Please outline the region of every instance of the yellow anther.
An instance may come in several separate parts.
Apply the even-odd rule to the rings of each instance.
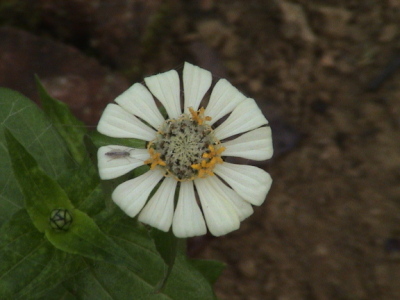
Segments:
[[[191,167],[192,168],[196,170],[200,170],[201,169],[201,165],[199,164],[192,164]]]
[[[222,152],[226,150],[226,148],[221,146],[216,152],[216,155],[220,155]]]
[[[212,118],[208,116],[204,116],[205,109],[203,108],[205,107],[201,107],[198,111],[193,111],[195,110],[191,107],[189,107],[189,111],[192,117],[192,119],[200,125],[203,125],[204,121],[210,121],[211,119]]]
[[[210,145],[209,144],[208,150],[209,148],[209,152],[207,152],[203,153],[202,157],[212,159],[214,157],[218,157],[226,149],[225,147],[221,147],[216,150],[215,150],[214,146]]]
[[[217,157],[213,157],[207,165],[209,167],[207,168],[214,167],[217,162],[218,162]]]
[[[194,169],[198,171],[197,177],[202,178],[209,176],[213,176],[214,175],[213,170],[216,164],[223,163],[223,161],[220,155],[224,150],[225,152],[225,147],[220,147],[217,149],[215,149],[214,145],[209,145],[208,148],[207,152],[203,153],[202,156],[203,160],[198,164],[194,164],[190,166]]]
[[[216,163],[223,163],[223,161],[221,157],[215,157],[216,161]]]
[[[195,110],[191,107],[189,107],[189,111],[191,115],[193,120],[198,121],[198,113],[197,111],[193,111]]]
[[[160,157],[161,154],[157,152],[152,148],[148,148],[149,154],[150,154],[150,158],[145,161],[144,160],[144,164],[151,164],[150,169],[154,169],[157,165],[163,166],[166,166],[166,164]]]
[[[203,153],[202,156],[202,158],[209,158],[212,156],[208,153]]]
[[[200,170],[199,171],[198,176],[199,178],[203,178],[209,176],[213,176],[214,174],[211,169],[202,169]]]

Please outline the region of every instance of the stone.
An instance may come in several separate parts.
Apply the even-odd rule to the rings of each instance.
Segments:
[[[378,40],[381,42],[389,42],[393,41],[398,33],[398,26],[395,24],[388,24],[383,27],[379,37]]]
[[[42,37],[38,37],[24,31],[12,28],[0,28],[0,35],[0,86],[13,89],[36,101],[39,101],[34,78],[34,74],[38,76],[50,95],[68,104],[75,116],[90,125],[95,125],[107,103],[112,102],[114,98],[130,86],[125,78],[114,73],[102,66],[94,59],[84,55],[74,48]]]
[[[315,43],[317,38],[313,32],[310,27],[302,6],[301,5],[288,2],[284,1],[279,1],[278,3],[280,10],[282,14],[282,19],[283,23],[281,29],[284,36],[289,39],[294,39],[299,38],[303,41],[309,43]]]
[[[316,24],[321,31],[322,32],[333,37],[347,37],[350,33],[349,22],[352,17],[352,13],[345,9],[341,8],[322,6],[324,7],[318,7],[316,10],[320,17],[320,21]]]
[[[243,260],[238,263],[238,266],[241,272],[245,277],[252,278],[256,277],[258,273],[258,269],[255,261],[250,259],[245,259],[247,260]]]

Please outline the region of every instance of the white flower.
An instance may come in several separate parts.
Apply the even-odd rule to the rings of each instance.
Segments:
[[[111,195],[114,201],[130,218],[139,215],[140,221],[167,232],[172,227],[173,233],[178,237],[190,237],[206,234],[207,228],[215,236],[223,235],[239,228],[240,222],[253,213],[252,205],[258,206],[263,203],[272,183],[270,175],[262,169],[253,166],[233,164],[225,161],[229,157],[239,157],[254,160],[267,160],[273,155],[271,132],[268,122],[253,99],[247,98],[235,88],[225,79],[220,79],[215,85],[209,97],[205,96],[212,83],[212,76],[210,72],[185,62],[183,73],[183,109],[181,105],[181,93],[179,76],[175,70],[145,78],[146,87],[138,82],[114,100],[118,104],[109,104],[102,115],[97,128],[100,133],[116,138],[132,138],[147,141],[147,149],[136,149],[115,145],[101,147],[98,152],[99,170],[101,179],[111,179],[125,174],[142,165],[147,164],[152,168],[144,174],[120,184]],[[157,98],[165,108],[168,117],[166,121],[157,107],[153,97]],[[205,109],[200,104],[208,98],[208,104]],[[225,120],[215,125],[221,118],[228,115]],[[158,186],[157,191],[149,198],[151,192]]]

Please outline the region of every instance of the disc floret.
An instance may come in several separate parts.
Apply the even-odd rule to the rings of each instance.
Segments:
[[[178,119],[169,119],[164,122],[159,129],[155,139],[148,144],[148,150],[151,157],[144,163],[151,164],[149,168],[153,169],[157,166],[164,168],[166,172],[166,176],[171,176],[180,181],[185,181],[214,175],[213,170],[216,164],[223,162],[220,154],[226,149],[220,145],[220,141],[215,137],[213,129],[207,122],[211,120],[209,116],[204,116],[204,109],[203,107],[196,111],[189,107],[189,114],[182,114]]]

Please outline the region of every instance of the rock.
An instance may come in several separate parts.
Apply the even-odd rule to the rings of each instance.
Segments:
[[[197,28],[198,32],[207,44],[214,48],[218,48],[221,50],[221,54],[226,58],[229,58],[237,56],[240,46],[240,42],[238,38],[229,27],[224,24],[220,21],[216,20],[207,20],[198,23]]]
[[[221,22],[217,20],[204,20],[206,21],[202,21],[197,24],[197,30],[200,35],[205,41],[207,43],[212,47],[217,47],[221,45],[226,38],[226,37],[230,35],[229,28]]]
[[[388,0],[387,3],[387,4],[390,8],[394,8],[396,9],[400,8],[400,1],[398,0]]]
[[[335,57],[334,53],[331,52],[333,51],[326,51],[321,57],[319,62],[322,67],[326,67],[331,68],[335,66]]]
[[[398,33],[398,26],[395,24],[388,24],[383,27],[383,28],[378,39],[381,42],[389,42],[393,41]]]
[[[241,272],[245,277],[252,278],[256,277],[258,273],[258,268],[255,261],[250,259],[245,259],[247,260],[243,260],[238,263],[238,266]]]
[[[238,23],[241,19],[243,14],[242,10],[235,9],[231,9],[226,12],[226,17],[228,22],[233,24]]]
[[[316,25],[321,32],[327,35],[334,37],[346,37],[350,33],[349,22],[352,17],[352,13],[346,9],[333,7],[328,7],[317,7],[316,11],[320,18],[320,19]]]
[[[282,15],[282,19],[283,23],[281,29],[283,34],[286,38],[291,39],[299,38],[305,42],[310,43],[315,43],[316,37],[310,27],[307,19],[303,9],[301,5],[283,1],[279,1],[278,4],[280,8]]]
[[[195,59],[199,66],[205,69],[210,71],[214,76],[221,78],[226,78],[227,76],[226,70],[221,59],[216,50],[211,47],[203,41],[194,40],[194,41],[188,44],[188,49]]]
[[[248,86],[251,92],[253,93],[257,93],[261,92],[264,87],[264,85],[262,79],[258,78],[254,78],[256,79],[250,79],[248,83]]]
[[[215,49],[219,49],[221,53],[224,58],[233,58],[237,56],[240,51],[240,42],[238,38],[231,29],[220,21],[216,20],[205,20],[207,21],[202,21],[197,24],[197,29],[200,36],[209,46]]]
[[[203,0],[199,1],[199,8],[204,11],[209,11],[213,9],[215,5],[215,0]]]
[[[88,124],[95,126],[107,102],[112,102],[114,98],[129,87],[128,82],[122,77],[101,66],[97,61],[84,55],[74,48],[45,38],[35,36],[24,31],[11,28],[0,28],[0,35],[0,86],[7,87],[18,91],[30,98],[37,101],[38,97],[34,79],[36,73],[44,85],[52,96],[68,104],[76,116]]]
[[[315,250],[315,254],[318,256],[327,256],[329,254],[329,250],[327,246],[321,243],[319,244],[317,244]]]
[[[38,4],[42,21],[47,28],[52,28],[52,32],[60,39],[69,43],[76,45],[89,47],[93,51],[105,62],[118,68],[125,69],[131,67],[135,58],[139,58],[143,51],[155,48],[164,32],[166,17],[162,8],[162,0],[132,0],[128,1],[122,0],[94,0],[90,1],[74,0],[40,0]]]

